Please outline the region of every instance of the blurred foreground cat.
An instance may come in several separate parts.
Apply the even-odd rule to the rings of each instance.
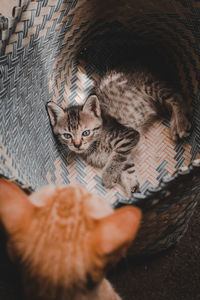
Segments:
[[[72,186],[60,187],[48,186],[28,197],[18,186],[4,179],[0,179],[0,220],[7,234],[7,240],[8,252],[11,259],[19,264],[22,277],[25,299],[30,300],[117,300],[121,299],[116,293],[109,282],[104,278],[106,269],[114,264],[125,254],[128,247],[132,242],[138,229],[141,217],[141,213],[139,209],[132,207],[125,207],[115,211],[103,200],[89,193],[81,186]]]
[[[140,135],[145,127],[151,124],[155,118],[166,117],[169,112],[171,113],[170,129],[172,138],[174,140],[188,136],[190,127],[190,122],[188,121],[187,114],[189,110],[181,95],[167,83],[156,78],[151,72],[140,67],[135,68],[131,67],[127,67],[124,69],[113,70],[106,73],[97,84],[93,95],[89,96],[84,105],[80,106],[75,106],[63,109],[53,102],[49,102],[47,107],[54,133],[62,143],[66,144],[71,151],[75,152],[87,162],[92,165],[103,169],[102,177],[103,183],[107,186],[111,186],[117,182],[124,186],[129,195],[136,189],[138,184],[134,165],[132,152],[138,143]]]

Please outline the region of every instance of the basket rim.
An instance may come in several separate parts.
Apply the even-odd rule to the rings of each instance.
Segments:
[[[119,199],[115,201],[112,205],[114,209],[120,208],[120,207],[128,205],[133,205],[138,207],[145,211],[147,211],[156,206],[162,201],[162,199],[168,196],[168,191],[171,183],[176,183],[176,181],[182,178],[197,174],[200,175],[200,159],[194,159],[186,168],[185,166],[175,171],[172,175],[168,175],[164,176],[156,186],[152,186],[148,187],[146,191],[142,193],[141,192],[133,193],[131,197],[127,200],[128,199]],[[18,179],[14,177],[10,177],[0,174],[0,179],[4,178],[18,185],[25,193],[29,195],[35,191],[29,184]]]

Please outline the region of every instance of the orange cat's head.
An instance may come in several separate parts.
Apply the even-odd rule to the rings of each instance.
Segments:
[[[35,193],[28,197],[21,189],[14,184],[4,179],[0,179],[0,218],[1,222],[4,227],[8,237],[8,250],[10,257],[19,263],[21,267],[27,291],[31,281],[38,296],[34,295],[33,299],[45,299],[46,293],[49,299],[62,299],[61,295],[65,292],[69,296],[64,299],[76,299],[73,293],[78,293],[86,295],[88,291],[95,289],[102,281],[105,271],[109,265],[116,263],[121,256],[125,255],[127,249],[133,240],[138,229],[141,217],[139,209],[128,207],[122,208],[115,211],[104,200],[89,193],[81,186],[68,186],[62,187],[48,186]],[[29,288],[29,292],[33,293],[33,289]]]

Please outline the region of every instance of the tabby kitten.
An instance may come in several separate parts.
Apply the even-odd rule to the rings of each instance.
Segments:
[[[71,151],[75,152],[79,155],[87,162],[92,165],[103,169],[102,177],[103,183],[107,186],[111,186],[117,182],[122,184],[125,188],[129,195],[136,189],[138,184],[133,161],[132,153],[137,144],[145,126],[149,125],[155,118],[164,115],[166,118],[167,112],[171,112],[171,134],[173,139],[186,137],[190,128],[190,124],[187,118],[186,114],[188,110],[181,95],[175,91],[165,82],[159,80],[148,71],[143,68],[129,69],[125,69],[113,70],[106,73],[97,84],[94,94],[90,95],[83,106],[77,106],[63,109],[53,102],[49,102],[47,107],[54,133],[57,135],[60,141],[68,146]]]
[[[0,220],[7,233],[8,252],[11,259],[19,264],[22,275],[25,299],[30,300],[121,300],[104,276],[107,267],[116,263],[125,254],[128,247],[132,242],[138,229],[141,217],[141,213],[139,209],[132,207],[125,207],[114,211],[104,200],[89,193],[82,186],[69,186],[63,187],[47,186],[28,197],[18,186],[4,179],[0,179]]]

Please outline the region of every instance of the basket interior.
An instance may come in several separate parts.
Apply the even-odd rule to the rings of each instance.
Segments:
[[[1,162],[0,171],[8,177],[15,177],[37,189],[46,183],[67,184],[77,182],[85,185],[90,190],[97,193],[111,203],[128,196],[119,184],[112,189],[107,189],[102,186],[101,171],[88,165],[77,157],[71,155],[57,144],[53,136],[46,110],[46,103],[53,100],[63,107],[84,103],[96,81],[107,69],[124,60],[139,60],[144,64],[149,63],[160,72],[161,76],[166,77],[179,87],[184,96],[185,101],[190,103],[193,108],[192,121],[192,132],[189,138],[176,144],[172,142],[169,136],[169,120],[161,120],[154,123],[146,132],[134,157],[142,192],[152,185],[156,185],[163,176],[171,174],[178,168],[189,164],[199,151],[199,127],[200,109],[198,92],[199,88],[199,63],[197,31],[194,27],[195,19],[191,12],[191,5],[178,1],[132,1],[95,1],[80,1],[47,1],[29,2],[21,11],[19,17],[3,47],[1,60],[3,67],[3,76],[0,118],[2,120],[0,142],[1,140]]]

